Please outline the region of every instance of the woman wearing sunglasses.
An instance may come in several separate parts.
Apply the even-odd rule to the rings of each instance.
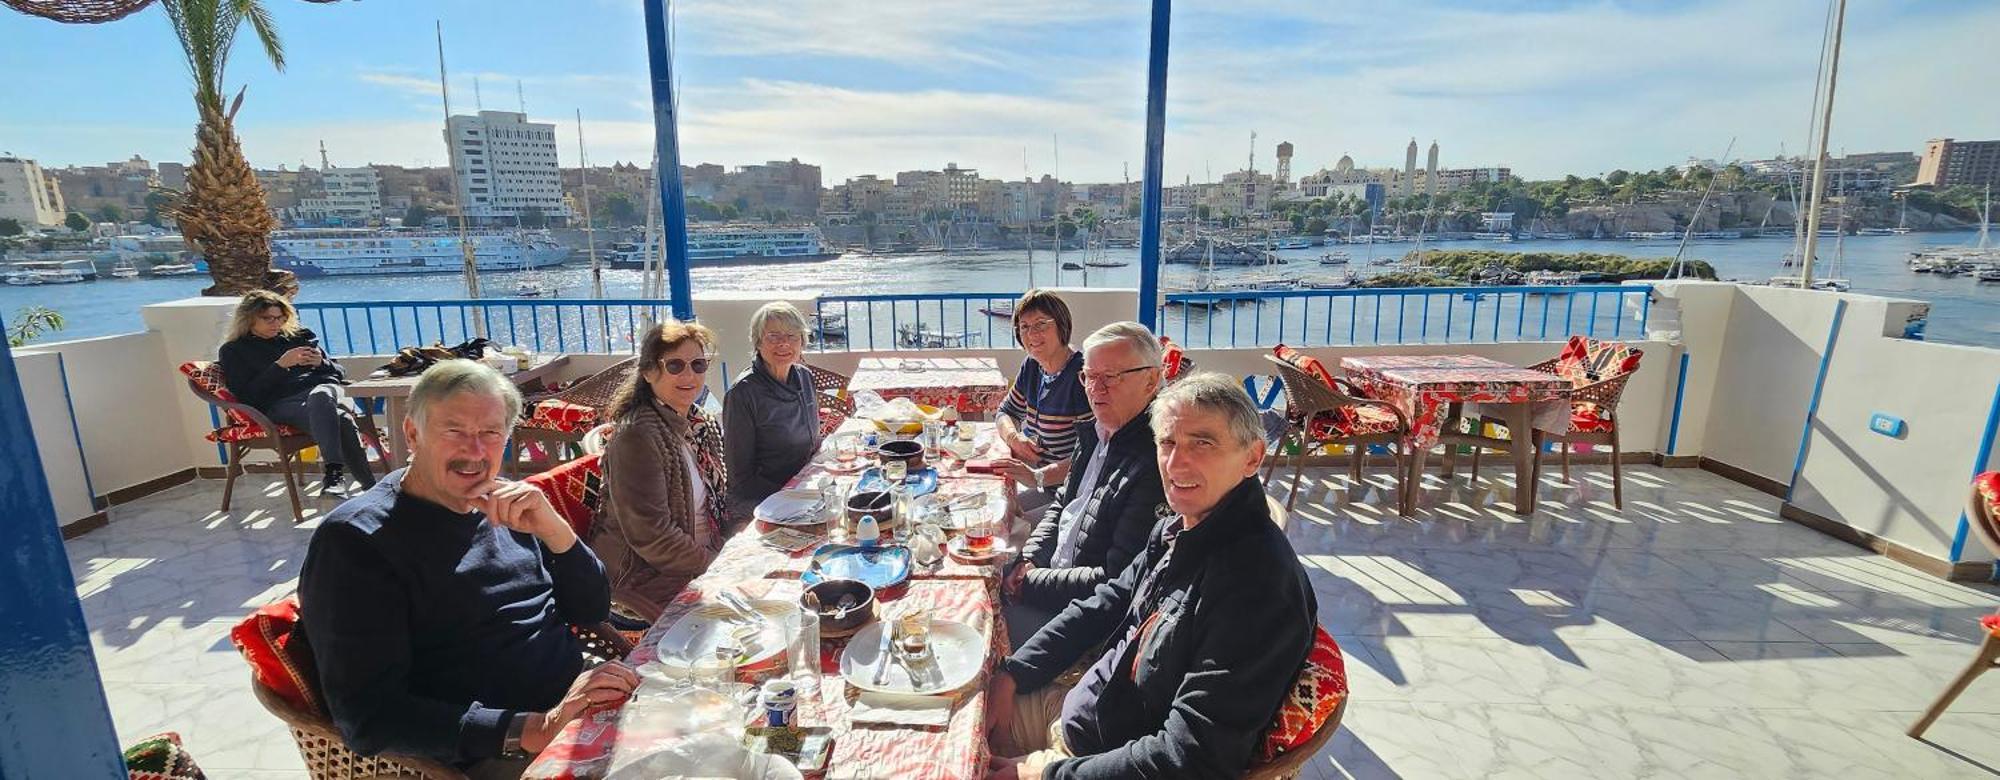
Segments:
[[[803,468],[817,448],[819,422],[817,400],[810,369],[801,362],[805,345],[806,319],[791,303],[775,302],[760,307],[748,322],[755,353],[750,367],[730,387],[724,399],[725,451],[730,473],[730,517],[734,523],[747,521],[758,504],[784,487]]]
[[[590,531],[589,545],[602,561],[612,588],[613,609],[651,623],[690,580],[704,572],[726,539],[724,522],[728,483],[721,426],[698,405],[713,358],[714,333],[704,326],[670,319],[649,329],[640,340],[639,368],[632,383],[619,389],[608,410],[616,427],[604,453],[605,492],[601,511]]]

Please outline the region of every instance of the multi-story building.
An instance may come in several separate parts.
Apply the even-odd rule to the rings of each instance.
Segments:
[[[303,220],[326,225],[362,225],[378,223],[385,217],[379,177],[373,167],[345,168],[328,167],[319,171],[320,185],[317,195],[302,201],[300,210]]]
[[[709,200],[716,200],[722,197],[727,175],[726,170],[722,165],[711,163],[703,163],[693,166],[681,166],[683,191],[684,196]]]
[[[1945,138],[1928,141],[1920,160],[1916,184],[1934,187],[1973,186],[1988,186],[2000,183],[2000,141],[1961,141]]]
[[[524,113],[482,110],[475,116],[461,115],[449,117],[445,133],[458,181],[456,198],[464,214],[474,224],[501,225],[519,224],[524,215],[538,212],[551,223],[564,224],[572,217],[563,197],[557,145],[553,124],[529,122]]]
[[[1040,219],[1039,201],[1035,196],[1033,183],[1025,181],[988,180],[979,180],[977,187],[978,215],[982,220],[1005,225],[1024,225]]]
[[[894,183],[871,174],[852,178],[841,184],[828,189],[821,201],[821,212],[844,212],[860,217],[864,214],[874,214],[878,219],[886,217],[887,202],[891,193],[895,188]]]
[[[33,160],[10,156],[0,156],[0,219],[15,219],[23,228],[46,227],[62,224],[66,215],[59,188],[54,186],[52,178]]]
[[[157,167],[160,186],[170,190],[183,191],[187,189],[187,164],[175,162],[161,162]]]
[[[785,211],[791,217],[810,217],[816,213],[819,205],[821,188],[821,172],[819,166],[802,163],[794,158],[788,161],[772,161],[759,165],[745,165],[723,177],[720,196],[724,202],[735,203],[753,213],[769,210]]]
[[[69,167],[53,171],[59,186],[61,198],[68,210],[94,216],[106,206],[115,206],[128,214],[139,214],[145,209],[145,197],[162,182],[149,162],[135,155],[127,161],[108,163],[104,166]]]

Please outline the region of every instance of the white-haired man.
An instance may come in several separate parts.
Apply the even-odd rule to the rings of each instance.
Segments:
[[[413,388],[404,429],[411,451],[410,464],[334,511],[312,537],[300,577],[301,613],[330,715],[350,748],[365,755],[388,752],[426,756],[463,767],[474,778],[517,776],[558,730],[590,708],[623,700],[638,683],[633,670],[614,662],[586,671],[570,625],[601,623],[608,615],[611,591],[602,566],[540,491],[527,484],[496,479],[522,400],[517,388],[493,369],[471,361],[451,360],[432,365]]]

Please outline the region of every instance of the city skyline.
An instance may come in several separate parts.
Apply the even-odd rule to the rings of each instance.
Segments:
[[[1211,180],[1243,167],[1258,131],[1258,170],[1270,171],[1277,141],[1295,143],[1294,177],[1328,167],[1344,153],[1364,167],[1398,168],[1406,141],[1441,142],[1444,167],[1508,166],[1525,179],[1678,165],[1690,157],[1714,157],[1736,135],[1738,158],[1803,152],[1823,3],[1805,0],[1744,7],[1655,3],[1433,2],[1387,14],[1358,4],[1271,2],[1226,8],[1176,8],[1166,181]],[[699,0],[677,3],[683,161],[725,160],[729,166],[793,157],[822,166],[828,183],[953,162],[1003,180],[1052,172],[1052,138],[1060,135],[1062,180],[1116,182],[1140,161],[1146,3],[1033,3],[941,9],[923,3],[785,4],[750,7]],[[454,113],[518,109],[517,78],[531,119],[555,123],[563,167],[576,166],[574,109],[582,109],[593,163],[649,161],[652,130],[638,2],[599,0],[529,24],[522,3],[273,4],[293,67],[279,76],[251,50],[237,52],[230,84],[250,87],[239,125],[249,159],[259,167],[316,165],[322,138],[337,165],[444,165],[431,18],[445,20]],[[19,44],[0,54],[0,65],[39,76],[1,86],[0,148],[52,167],[102,164],[136,154],[155,160],[186,160],[194,123],[183,72],[163,19],[151,10],[107,26],[67,27],[15,14],[0,15],[0,35]],[[1957,55],[2000,26],[2000,9],[1957,0],[1901,4],[1855,2],[1850,9],[1833,148],[1916,151],[1931,137],[1985,138],[2000,126],[2000,108],[1921,85],[1991,81],[2000,63]],[[74,58],[79,49],[112,52],[100,61]],[[595,29],[631,31],[605,39]]]

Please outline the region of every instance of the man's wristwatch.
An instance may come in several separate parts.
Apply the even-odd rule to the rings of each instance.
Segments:
[[[1037,490],[1042,490],[1046,489],[1044,472],[1040,469],[1031,467],[1030,471],[1034,478],[1035,486]]]
[[[512,717],[504,737],[501,754],[506,758],[524,758],[530,756],[522,747],[522,739],[532,714],[527,712],[519,712]]]

